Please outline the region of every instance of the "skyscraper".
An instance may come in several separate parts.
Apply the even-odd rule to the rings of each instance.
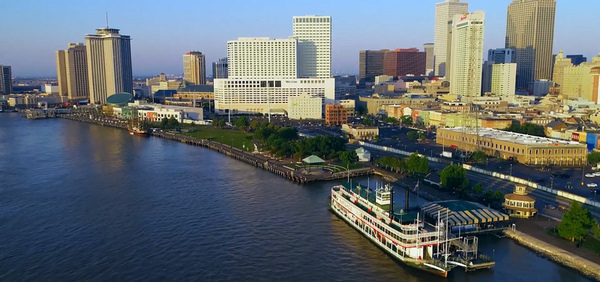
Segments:
[[[361,50],[359,53],[359,79],[368,78],[372,81],[373,77],[383,74],[383,67],[384,53],[390,50],[386,49],[382,50]]]
[[[306,16],[293,16],[293,36],[298,39],[298,77],[327,78],[331,77],[331,16],[322,16],[308,15]]]
[[[495,49],[489,49],[488,54],[488,61],[492,61],[497,64],[514,63],[515,61],[515,57],[514,50],[509,48],[497,48]]]
[[[563,94],[564,84],[564,78],[565,68],[570,67],[574,65],[571,58],[565,57],[562,50],[561,51],[560,49],[559,54],[556,55],[553,68],[553,72],[552,81],[559,87],[558,90],[559,94]]]
[[[212,63],[213,79],[222,78],[228,78],[228,59],[226,58],[222,58],[215,62]]]
[[[85,37],[86,42],[89,84],[90,98],[90,103],[101,104],[105,103],[108,96],[117,93],[125,92],[133,94],[133,84],[130,41],[130,36],[119,34],[119,29],[110,28],[109,27],[96,29],[97,34],[87,34]]]
[[[12,77],[11,66],[1,65],[0,66],[0,94],[11,94],[12,92]]]
[[[463,14],[468,12],[468,3],[462,2],[459,0],[446,0],[443,2],[436,4],[435,17],[434,46],[435,76],[446,76],[446,59],[448,50],[450,47],[448,43],[449,23],[455,14]]]
[[[459,15],[455,15],[452,21],[452,36],[451,59],[450,66],[451,68],[450,93],[460,95],[463,101],[469,102],[481,95],[482,70],[483,52],[484,20],[484,11],[476,11],[476,12]]]
[[[492,78],[491,85],[491,92],[499,96],[504,100],[509,101],[510,104],[514,101],[516,80],[516,71],[517,67],[516,63],[502,63],[498,64],[493,64]]]
[[[514,50],[509,48],[498,48],[494,49],[488,49],[488,57],[487,61],[483,64],[482,85],[482,93],[491,92],[492,88],[493,64],[499,64],[514,63]]]
[[[198,85],[206,85],[206,73],[205,56],[201,52],[195,51],[191,51],[183,55],[183,60],[184,80],[190,83]]]
[[[69,43],[67,49],[56,51],[57,78],[59,89],[59,95],[66,96],[70,100],[85,98],[89,98],[89,86],[88,69],[86,47],[83,43]]]
[[[517,64],[517,88],[522,89],[527,88],[529,82],[536,80],[547,79],[551,79],[552,73],[552,54],[556,4],[556,0],[515,0],[509,5],[507,11],[506,42],[506,47],[515,49],[515,61]]]
[[[425,74],[429,76],[429,75],[433,75],[434,69],[434,43],[425,43],[423,46],[425,54],[426,54],[426,62],[425,64],[426,72]]]
[[[384,55],[384,59],[383,74],[396,77],[404,76],[408,74],[419,75],[425,75],[425,70],[426,56],[425,52],[421,52],[416,48],[411,48],[409,49],[397,49],[393,51],[387,51]]]

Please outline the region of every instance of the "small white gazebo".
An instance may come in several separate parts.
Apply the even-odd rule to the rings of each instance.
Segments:
[[[367,162],[371,160],[371,153],[367,150],[365,150],[365,149],[361,147],[355,150],[358,157],[358,161],[361,162]]]

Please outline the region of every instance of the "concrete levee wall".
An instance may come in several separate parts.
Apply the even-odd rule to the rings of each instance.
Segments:
[[[558,263],[574,269],[591,278],[600,281],[600,265],[585,259],[535,238],[516,230],[507,229],[505,232],[506,236],[515,240],[520,244],[535,251],[544,255],[554,261]]]

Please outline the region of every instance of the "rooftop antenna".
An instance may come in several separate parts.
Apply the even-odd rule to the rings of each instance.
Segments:
[[[106,27],[108,30],[109,26],[109,23],[108,12],[105,12],[106,22]]]

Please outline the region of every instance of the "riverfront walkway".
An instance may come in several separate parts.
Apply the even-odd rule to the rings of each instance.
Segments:
[[[255,152],[249,152],[221,143],[206,139],[200,139],[174,132],[163,131],[159,132],[151,132],[150,135],[188,144],[191,145],[204,147],[244,162],[271,172],[294,182],[302,184],[315,181],[323,181],[341,179],[348,177],[348,173],[353,177],[370,175],[374,174],[374,170],[370,167],[355,169],[336,173],[323,171],[322,173],[305,173],[301,170],[288,167],[289,162],[284,161],[282,162]],[[76,121],[80,121],[118,128],[126,129],[126,124],[116,118],[102,117],[95,117],[85,114],[73,114],[69,115],[60,115],[59,117]]]

